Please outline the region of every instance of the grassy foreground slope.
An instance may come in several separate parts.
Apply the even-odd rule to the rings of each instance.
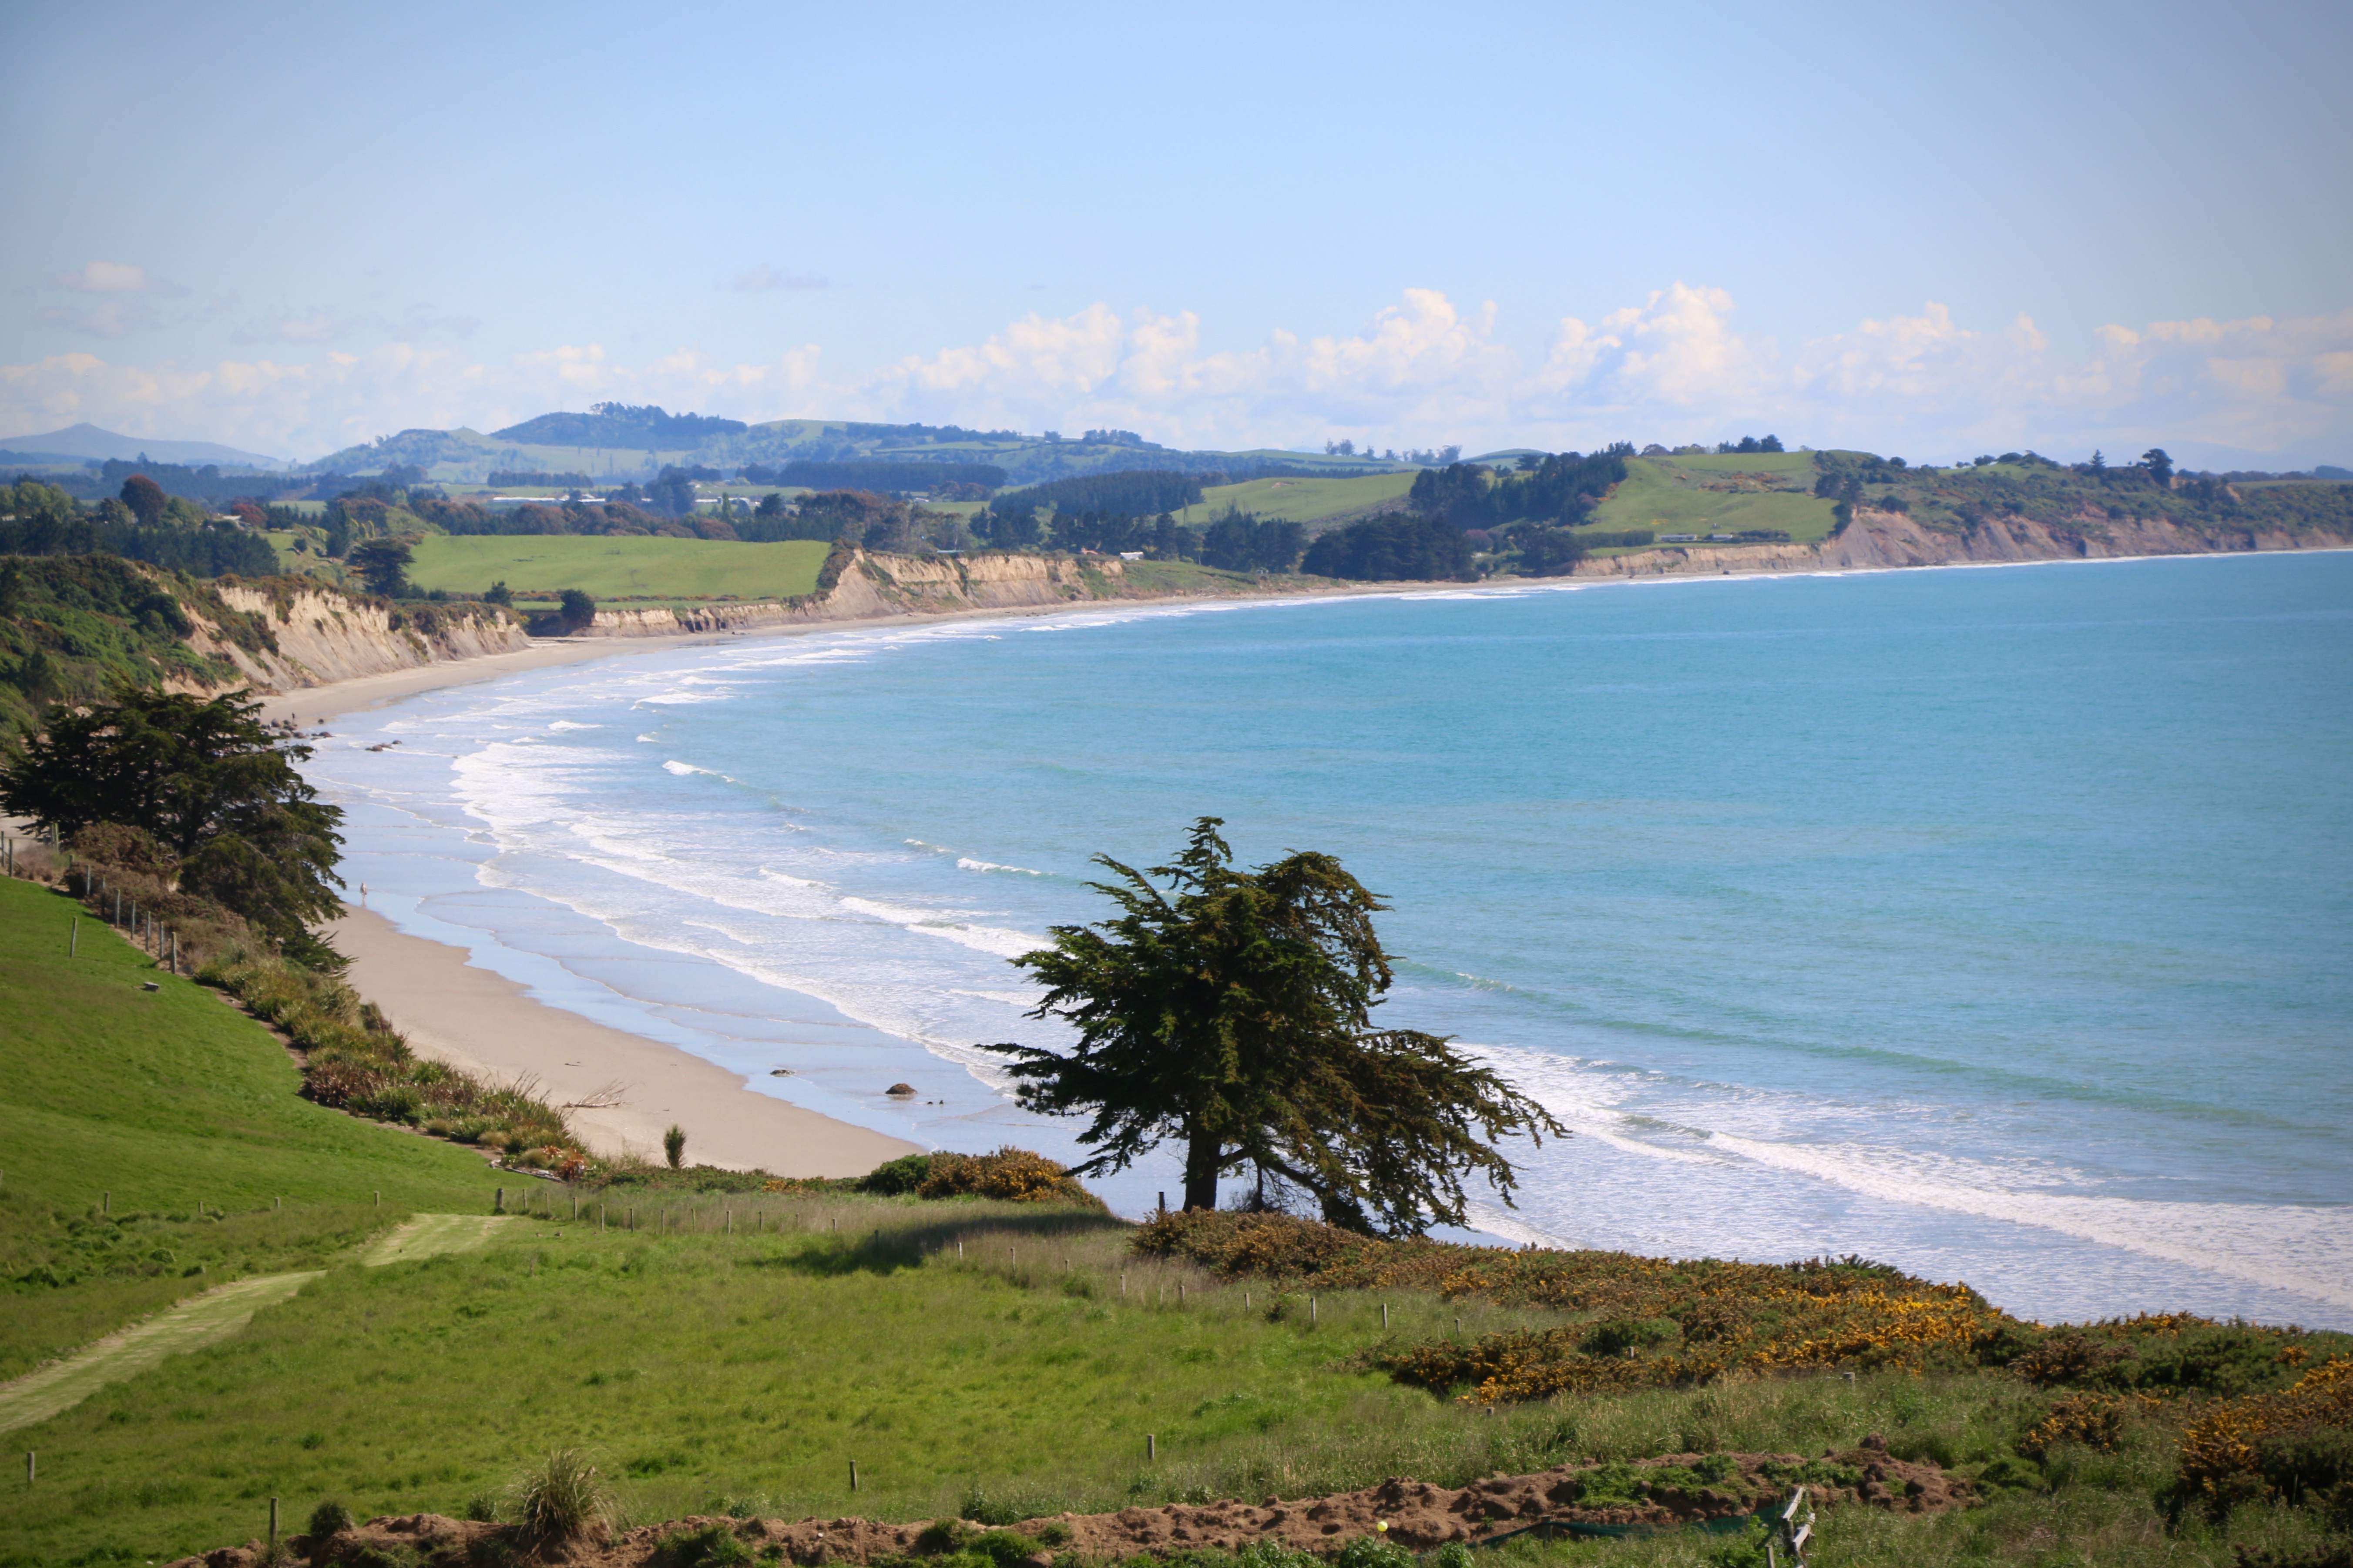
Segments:
[[[797,1195],[673,1197],[667,1215],[638,1194],[638,1232],[541,1221],[523,1245],[376,1268],[340,1268],[231,1341],[185,1355],[16,1436],[43,1454],[43,1488],[0,1494],[0,1563],[143,1560],[250,1539],[275,1495],[300,1519],[326,1496],[361,1514],[466,1511],[552,1445],[585,1445],[617,1479],[628,1519],[642,1524],[708,1512],[908,1520],[965,1512],[1001,1519],[1221,1498],[1310,1497],[1404,1475],[1445,1485],[1575,1461],[1723,1451],[1841,1453],[1875,1432],[1897,1457],[1929,1459],[1981,1478],[1989,1507],[1915,1520],[1855,1508],[1824,1516],[1823,1550],[1831,1563],[2228,1563],[2231,1544],[2302,1549],[2327,1537],[2319,1510],[2244,1507],[2220,1526],[2193,1512],[2171,1531],[2152,1499],[2173,1474],[2179,1415],[2153,1405],[2092,1444],[2059,1443],[2030,1463],[2018,1447],[2063,1400],[2011,1376],[1881,1373],[1770,1378],[1490,1406],[1434,1396],[1381,1376],[1376,1361],[1403,1342],[1541,1329],[1570,1315],[1410,1289],[1303,1293],[1132,1254],[1127,1228],[1101,1215],[1019,1205]],[[1695,1564],[1704,1543],[1667,1538],[1528,1552],[1556,1561]]]
[[[501,1178],[471,1152],[353,1119],[297,1098],[300,1072],[269,1032],[190,980],[174,977],[69,900],[32,882],[0,878],[0,1377],[14,1375],[174,1300],[237,1277],[319,1265],[412,1209],[484,1211]],[[68,955],[75,917],[81,917],[77,957]]]
[[[410,577],[421,589],[478,594],[502,580],[520,596],[550,595],[572,587],[598,599],[776,598],[814,592],[828,545],[820,542],[797,541],[757,543],[651,536],[427,536],[417,542]]]

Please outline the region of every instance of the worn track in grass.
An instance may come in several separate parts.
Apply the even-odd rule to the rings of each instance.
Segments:
[[[75,1406],[108,1384],[128,1380],[172,1355],[212,1344],[241,1330],[258,1310],[290,1299],[325,1271],[309,1269],[237,1280],[178,1303],[148,1321],[117,1331],[65,1358],[0,1386],[0,1433],[33,1425]],[[420,1214],[401,1224],[361,1255],[361,1264],[377,1266],[473,1249],[488,1242],[501,1220],[492,1216]]]

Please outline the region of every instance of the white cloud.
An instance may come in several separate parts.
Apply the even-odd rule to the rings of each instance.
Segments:
[[[136,265],[93,258],[79,269],[53,276],[52,287],[77,292],[106,294],[153,294],[164,297],[181,297],[188,291],[182,286],[152,277],[143,268]]]
[[[2195,462],[2205,450],[2345,461],[2353,447],[2353,310],[2319,318],[2170,321],[2105,328],[2072,353],[2058,348],[2026,317],[1987,329],[1961,322],[1940,304],[1789,346],[1738,329],[1736,301],[1723,289],[1680,283],[1592,321],[1561,320],[1541,361],[1531,365],[1496,339],[1494,306],[1467,311],[1436,290],[1409,289],[1358,332],[1310,337],[1277,331],[1253,349],[1209,351],[1198,316],[1094,305],[1068,316],[1025,315],[987,338],[860,372],[828,373],[818,345],[803,345],[764,363],[730,363],[693,349],[624,364],[596,342],[554,346],[492,362],[435,344],[402,342],[290,363],[265,357],[195,368],[121,365],[82,353],[0,369],[0,419],[23,429],[83,418],[139,433],[204,437],[266,448],[322,452],[403,426],[469,425],[486,429],[548,410],[611,399],[757,419],[814,415],[1038,429],[1130,428],[1173,446],[1226,447],[1291,445],[1342,436],[1383,446],[1590,447],[1616,438],[1675,442],[1770,431],[1795,444],[1856,446],[1936,461],[2028,445],[2060,455],[2164,445]],[[301,317],[274,336],[301,342]]]

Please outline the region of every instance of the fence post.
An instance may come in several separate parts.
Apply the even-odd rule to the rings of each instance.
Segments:
[[[1156,1434],[1147,1434],[1146,1438],[1147,1464],[1156,1462]]]
[[[504,1203],[504,1188],[501,1186],[496,1189],[494,1199],[494,1214],[503,1215],[505,1211]]]
[[[79,917],[73,919],[69,938],[69,957],[78,957]]]
[[[849,1462],[849,1489],[854,1493],[859,1490],[859,1480],[857,1461],[852,1458]]]
[[[279,1519],[279,1498],[272,1496],[269,1500],[269,1543],[273,1556],[277,1545],[280,1527]]]

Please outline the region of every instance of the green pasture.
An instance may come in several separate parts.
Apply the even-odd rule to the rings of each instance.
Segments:
[[[1736,490],[1701,488],[1704,483],[1725,484],[1734,473],[1771,474],[1782,483],[1810,474],[1810,458],[1805,454],[1757,455],[1628,459],[1628,478],[1594,510],[1589,526],[1601,530],[1654,529],[1662,532],[1734,533],[1746,530],[1781,530],[1799,543],[1827,538],[1834,523],[1832,502],[1807,493],[1776,489]]]
[[[428,536],[418,542],[409,576],[420,589],[479,594],[502,580],[520,596],[547,595],[575,587],[598,599],[765,599],[813,592],[828,545],[807,541],[752,543],[651,536]]]
[[[176,1300],[240,1276],[315,1266],[415,1208],[485,1212],[501,1178],[473,1152],[351,1118],[298,1098],[299,1070],[269,1031],[188,979],[174,977],[72,900],[32,882],[0,878],[0,1378],[13,1375]]]
[[[1233,508],[1263,519],[1309,523],[1365,510],[1401,499],[1410,490],[1416,471],[1405,470],[1360,476],[1267,479],[1205,489],[1203,501],[1176,514],[1180,521],[1203,527]]]
[[[1547,1402],[1492,1412],[1398,1385],[1367,1363],[1385,1344],[1553,1321],[1547,1315],[1412,1292],[1287,1295],[1131,1256],[1124,1224],[1098,1215],[1009,1205],[777,1195],[663,1199],[643,1191],[572,1217],[568,1197],[550,1194],[553,1215],[502,1226],[490,1248],[375,1268],[336,1267],[230,1337],[167,1360],[11,1439],[41,1454],[41,1484],[0,1497],[0,1563],[154,1559],[250,1538],[275,1495],[297,1521],[329,1496],[360,1514],[466,1511],[549,1446],[586,1446],[617,1480],[628,1518],[640,1523],[725,1510],[770,1517],[936,1518],[981,1502],[1010,1518],[1229,1497],[1298,1499],[1404,1475],[1448,1485],[1566,1462],[1725,1450],[1821,1453],[1882,1433],[1894,1453],[1974,1471],[2003,1458],[2052,1400],[2009,1377],[1816,1377]],[[2151,1422],[2110,1455],[2067,1449],[2039,1468],[2008,1458],[1992,1507],[1919,1521],[1852,1510],[1822,1519],[1827,1560],[1901,1568],[1986,1562],[2227,1563],[2226,1534],[2197,1521],[2169,1539],[2150,1499],[2173,1462],[2168,1433]],[[1531,1550],[1548,1561],[1697,1564],[1690,1540]],[[2319,1538],[2312,1515],[2249,1509],[2228,1530],[2229,1542],[2305,1544]]]

